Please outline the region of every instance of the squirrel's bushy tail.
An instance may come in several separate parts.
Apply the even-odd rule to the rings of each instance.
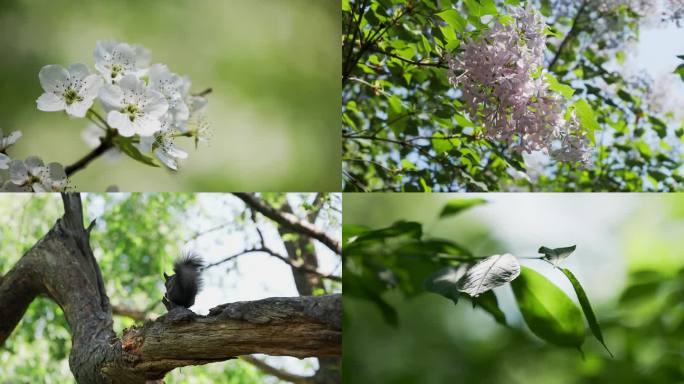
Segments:
[[[202,288],[203,281],[200,275],[200,269],[205,265],[200,255],[193,251],[183,252],[183,256],[174,262],[174,275],[167,278],[166,284],[167,292],[166,297],[172,302],[183,307],[188,308],[193,305],[198,291]]]

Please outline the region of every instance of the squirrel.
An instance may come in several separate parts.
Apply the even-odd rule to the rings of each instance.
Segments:
[[[166,292],[162,301],[168,310],[178,307],[190,308],[194,303],[196,295],[201,288],[203,283],[200,274],[200,268],[204,267],[204,262],[197,253],[190,251],[182,256],[174,262],[174,275],[170,276],[164,273]]]

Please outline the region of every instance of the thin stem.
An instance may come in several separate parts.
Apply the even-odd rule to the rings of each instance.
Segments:
[[[419,66],[429,66],[442,68],[447,69],[450,67],[441,62],[423,61],[416,61],[404,58],[398,55],[391,52],[385,51],[381,49],[371,49],[371,51],[395,58],[403,62],[414,65]]]
[[[98,113],[93,109],[91,109],[93,108],[89,109],[87,115],[93,116],[101,123],[106,127],[109,129],[111,129],[105,119]]]
[[[213,89],[210,87],[198,93],[193,94],[193,96],[196,96],[203,97],[213,92]]]
[[[88,111],[87,115],[89,119],[99,126],[98,121],[102,124],[104,124],[105,133],[105,137],[101,139],[100,144],[90,152],[74,163],[65,167],[65,172],[68,177],[72,176],[76,172],[86,167],[90,163],[110,149],[114,147],[114,139],[118,134],[114,129],[110,127],[101,115],[91,108]]]

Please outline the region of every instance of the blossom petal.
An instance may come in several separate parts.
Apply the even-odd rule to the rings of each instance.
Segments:
[[[9,180],[8,180],[0,187],[0,191],[7,192],[32,192],[32,189],[28,186],[18,185],[13,182]]]
[[[41,95],[36,101],[38,110],[50,112],[63,110],[66,108],[66,104],[64,100],[53,93],[47,92]]]
[[[157,132],[161,131],[161,122],[157,119],[147,117],[143,116],[144,117],[139,117],[135,120],[134,124],[136,127],[137,133],[143,136],[150,136]]]
[[[97,41],[96,46],[94,53],[94,59],[96,62],[103,62],[110,59],[112,52],[117,43],[112,41]]]
[[[72,78],[78,79],[82,79],[89,75],[89,73],[90,73],[88,68],[85,64],[81,63],[74,63],[69,66],[68,71]]]
[[[97,75],[93,74],[85,77],[82,82],[81,95],[83,97],[87,100],[91,100],[97,97],[99,91],[103,84],[103,80]]]
[[[141,152],[150,152],[153,144],[155,140],[155,136],[141,136],[140,139],[139,144],[138,142],[137,146]]]
[[[133,91],[135,93],[144,93],[145,87],[145,83],[141,80],[139,80],[135,75],[129,74],[122,78],[119,82],[119,86],[124,89],[128,89]]]
[[[145,95],[147,99],[147,103],[143,106],[143,111],[151,117],[155,118],[159,118],[164,115],[167,111],[169,106],[167,101],[161,93],[155,91],[149,90]]]
[[[160,149],[156,149],[158,150],[155,150],[155,154],[157,157],[164,165],[173,170],[177,170],[178,168],[177,162],[176,159],[170,156],[164,151]]]
[[[137,133],[133,124],[130,120],[128,116],[118,111],[110,111],[107,116],[107,121],[110,126],[117,129],[120,135],[126,137],[130,137]]]
[[[11,160],[8,156],[2,153],[0,153],[0,169],[7,169],[9,168],[9,164]]]
[[[188,157],[188,153],[184,151],[172,144],[166,148],[166,152],[171,156],[176,157],[174,158],[184,159]]]
[[[99,91],[99,95],[100,99],[106,108],[111,109],[120,109],[124,107],[123,102],[123,92],[121,88],[115,85],[105,84]]]
[[[145,67],[149,66],[151,59],[151,55],[149,50],[139,45],[135,45],[132,47],[135,53],[136,66],[140,68],[141,67]]]
[[[93,100],[86,99],[81,102],[76,102],[66,106],[66,111],[69,115],[80,118],[84,118],[88,110],[93,104]]]
[[[12,160],[9,164],[9,173],[11,182],[17,185],[22,185],[28,181],[28,170],[26,166],[23,161],[17,160]]]
[[[62,93],[69,80],[69,72],[60,65],[47,65],[42,68],[39,73],[39,78],[41,85],[46,92],[55,92]]]

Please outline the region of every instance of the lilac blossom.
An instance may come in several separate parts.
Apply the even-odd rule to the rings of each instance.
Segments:
[[[530,7],[526,9],[518,8],[512,11],[513,18],[506,23],[498,21],[478,39],[468,41],[459,55],[455,57],[448,57],[450,82],[460,89],[468,112],[472,118],[480,121],[488,138],[505,142],[511,149],[521,152],[544,151],[560,161],[581,162],[586,165],[590,156],[586,146],[588,142],[581,133],[581,128],[573,116],[568,122],[564,118],[566,110],[563,97],[549,89],[542,68],[545,45],[545,24],[540,15]],[[560,150],[551,150],[554,143],[560,143]]]

